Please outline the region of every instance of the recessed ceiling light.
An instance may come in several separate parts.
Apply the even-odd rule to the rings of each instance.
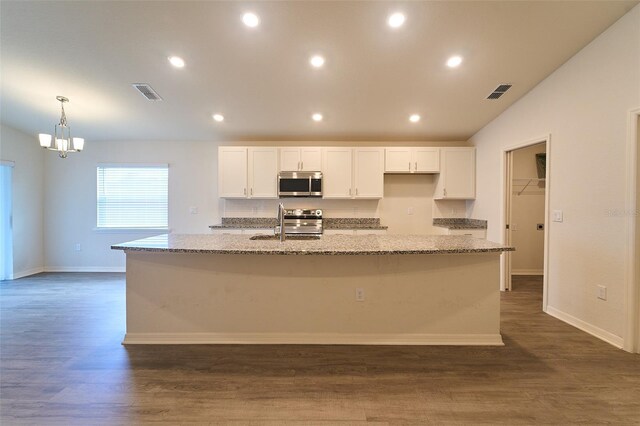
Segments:
[[[415,123],[419,122],[421,118],[420,115],[416,114],[413,114],[409,117],[409,121],[413,123]]]
[[[324,57],[323,57],[319,55],[315,55],[311,57],[309,62],[313,67],[318,68],[322,67],[324,65],[325,61]]]
[[[212,115],[213,119],[217,122],[221,122],[224,121],[224,116],[220,114],[214,114]]]
[[[259,17],[255,14],[250,12],[246,12],[242,17],[242,20],[245,25],[252,28],[256,27],[259,25],[260,21]]]
[[[451,68],[454,68],[459,66],[462,62],[462,57],[458,56],[451,56],[447,61],[447,66]]]
[[[393,28],[397,28],[403,25],[405,21],[405,15],[399,12],[397,12],[390,15],[387,22],[389,26]]]
[[[185,63],[183,59],[177,56],[172,56],[168,58],[168,59],[171,64],[172,65],[177,68],[183,68],[185,65]]]
[[[312,119],[317,122],[319,122],[323,120],[323,115],[319,113],[315,113],[312,115]]]

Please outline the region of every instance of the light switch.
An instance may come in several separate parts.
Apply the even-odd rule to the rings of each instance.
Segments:
[[[563,211],[561,210],[553,210],[552,215],[552,220],[555,222],[563,222]]]

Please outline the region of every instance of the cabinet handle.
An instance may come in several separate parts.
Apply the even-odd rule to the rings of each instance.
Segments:
[[[301,165],[300,169],[303,170],[304,169],[304,165],[303,161],[301,161]]]
[[[409,162],[409,171],[411,171],[411,162]]]
[[[358,194],[358,188],[356,188],[356,197]]]
[[[445,187],[443,190],[443,194],[446,198],[447,194],[447,191]]]
[[[250,194],[253,195],[253,188],[250,189]]]
[[[350,197],[352,194],[352,190],[353,189],[349,188],[349,193]]]
[[[417,171],[417,162],[416,160],[415,165],[414,171]]]
[[[246,197],[247,193],[247,189],[245,187],[243,190],[243,193]]]

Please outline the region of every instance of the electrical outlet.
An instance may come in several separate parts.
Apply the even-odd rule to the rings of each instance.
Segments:
[[[408,207],[407,209],[407,213],[408,215],[412,215],[414,214],[414,210],[413,207]]]
[[[365,299],[365,293],[363,288],[356,288],[355,291],[355,295],[356,301],[364,301]]]
[[[75,246],[75,251],[81,251],[81,245],[80,243],[76,243]]]
[[[598,299],[605,300],[606,302],[607,298],[607,290],[606,286],[600,285],[597,286],[598,292],[598,296],[597,294]]]
[[[198,214],[198,207],[190,207],[189,210],[190,214]]]

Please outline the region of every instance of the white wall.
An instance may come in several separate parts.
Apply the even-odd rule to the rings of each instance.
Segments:
[[[433,217],[466,217],[466,208],[465,201],[452,200],[433,202],[433,198],[435,187],[435,175],[431,174],[420,175],[388,174],[384,176],[384,198],[380,200],[329,200],[308,198],[275,200],[223,200],[223,208],[220,216],[231,217],[275,217],[277,204],[282,201],[287,208],[299,208],[322,209],[325,217],[359,218],[368,217],[380,218],[381,224],[388,226],[388,232],[395,234],[431,234],[435,232],[432,225]]]
[[[169,163],[169,228],[176,233],[206,233],[209,225],[215,222],[218,216],[217,185],[217,145],[204,142],[106,142],[94,143],[87,141],[83,152],[69,155],[67,159],[60,159],[53,152],[46,156],[45,208],[46,214],[45,261],[46,269],[52,271],[124,270],[124,254],[120,251],[109,250],[111,244],[150,236],[144,233],[96,231],[96,168],[99,163]],[[198,207],[199,214],[189,213],[189,207]],[[77,243],[81,244],[81,251],[74,251]],[[64,181],[64,187],[59,186]]]
[[[640,7],[637,6],[492,122],[469,140],[477,147],[477,200],[471,205],[471,217],[489,220],[488,238],[500,242],[502,232],[500,225],[502,198],[502,150],[506,147],[551,133],[551,145],[546,157],[551,174],[550,191],[550,208],[564,211],[564,223],[548,222],[550,233],[548,311],[605,339],[620,345],[624,330],[624,298],[625,218],[610,214],[613,210],[625,208],[625,149],[628,111],[640,106]],[[596,299],[596,286],[600,284],[608,286],[608,301]]]
[[[124,253],[110,249],[111,244],[145,237],[151,234],[128,232],[96,231],[96,168],[99,163],[169,163],[169,227],[173,233],[207,233],[211,224],[219,223],[222,216],[255,217],[275,217],[277,200],[220,200],[217,196],[217,144],[212,142],[158,142],[152,141],[87,143],[82,153],[71,154],[64,161],[51,152],[45,158],[47,177],[45,184],[45,268],[50,271],[87,271],[124,270]],[[385,176],[385,200],[306,200],[286,201],[286,206],[317,207],[325,209],[328,217],[380,217],[383,224],[389,224],[391,233],[429,233],[432,225],[432,217],[466,216],[465,201],[449,202],[441,210],[431,208],[434,187],[433,175]],[[335,145],[350,146],[354,142],[307,143],[303,142],[235,142],[220,145]],[[402,142],[402,146],[459,146],[468,144],[461,142]],[[375,142],[367,145],[387,146],[399,143],[389,142]],[[189,207],[197,207],[199,212],[196,216],[189,213]],[[65,191],[58,190],[59,182],[65,182]],[[407,207],[413,207],[413,215],[407,215]],[[82,251],[75,251],[76,244],[80,244]]]
[[[16,162],[13,172],[13,277],[17,278],[35,273],[42,272],[44,264],[43,233],[43,206],[44,150],[40,147],[37,138],[0,123],[0,159]]]
[[[512,244],[516,247],[516,251],[512,254],[512,273],[523,275],[541,275],[543,271],[544,259],[544,230],[537,230],[537,224],[545,224],[545,182],[534,182],[527,185],[529,179],[538,177],[536,165],[536,154],[545,152],[545,144],[538,144],[513,151],[513,174],[514,182],[512,200],[512,219],[510,225],[512,232]]]

